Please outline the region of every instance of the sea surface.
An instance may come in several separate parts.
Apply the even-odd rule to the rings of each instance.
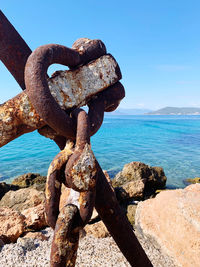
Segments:
[[[173,116],[140,115],[136,116],[132,115],[130,116],[106,116],[102,126],[96,135],[92,137],[91,141],[93,150],[95,155],[103,169],[107,170],[112,177],[123,168],[124,164],[134,161],[140,161],[152,166],[163,166],[167,179],[167,186],[170,188],[179,188],[184,187],[183,179],[200,176],[200,116]],[[19,175],[29,172],[36,172],[46,176],[50,162],[59,151],[59,150],[53,141],[41,136],[35,131],[24,135],[6,145],[0,149],[0,182],[3,181],[9,182]]]

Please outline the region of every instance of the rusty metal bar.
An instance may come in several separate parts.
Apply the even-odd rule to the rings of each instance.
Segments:
[[[108,55],[105,55],[98,59],[76,69],[67,71],[60,72],[48,80],[48,83],[52,94],[63,109],[70,109],[87,104],[94,95],[110,86],[111,84],[116,82],[121,77],[116,75],[116,69],[118,69],[116,61]],[[27,95],[25,91],[0,106],[0,147],[4,145],[19,136],[23,134],[43,127],[46,123],[42,120],[33,107]],[[107,77],[106,72],[102,75],[101,65],[106,65],[111,77]],[[81,90],[80,89],[80,79],[82,79]]]
[[[99,169],[96,190],[96,198],[95,207],[102,220],[121,251],[132,266],[137,267],[152,267],[151,263],[133,232],[133,230],[126,216],[120,207],[115,195],[106,178],[100,166],[99,165]]]
[[[61,210],[57,220],[51,249],[50,262],[50,266],[53,267],[74,267],[75,265],[77,253],[79,238],[79,226],[78,228],[77,224],[79,221],[79,212],[78,208],[74,205],[73,204],[69,204],[69,205],[63,207],[63,209]]]
[[[12,25],[8,20],[1,10],[0,11],[0,59],[4,64],[13,76],[23,90],[25,89],[24,74],[24,70],[27,59],[31,53],[32,52],[31,50],[23,39]]]
[[[45,208],[46,220],[49,226],[51,226],[54,230],[56,223],[56,222],[59,212],[59,204],[61,191],[61,187],[63,180],[64,175],[64,170],[66,163],[69,158],[73,153],[74,149],[73,150],[74,144],[72,141],[68,141],[63,150],[59,152],[59,154],[54,158],[49,167],[47,177],[46,188],[45,193],[46,197]]]

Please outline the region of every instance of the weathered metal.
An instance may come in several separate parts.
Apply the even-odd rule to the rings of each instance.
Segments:
[[[64,149],[60,151],[58,155],[54,158],[49,167],[47,177],[46,188],[45,192],[46,200],[45,206],[46,220],[49,226],[51,226],[54,230],[56,223],[56,222],[59,212],[59,204],[61,192],[61,188],[64,178],[64,170],[66,163],[69,158],[73,153],[74,142],[70,141],[68,141]]]
[[[57,103],[63,110],[61,110],[67,117],[67,114],[63,111],[87,104],[94,95],[108,87],[119,79],[121,75],[117,75],[115,70],[119,68],[116,62],[110,55],[106,55],[92,62],[73,70],[71,70],[60,72],[48,80],[48,84],[52,95]],[[38,114],[34,108],[27,94],[27,90],[24,91],[12,99],[6,102],[0,106],[0,147],[4,145],[22,134],[38,129],[47,124]],[[64,123],[70,127],[71,131],[75,130],[75,126],[73,120],[68,117],[69,124],[64,119]],[[106,65],[111,78],[108,78],[106,72],[102,75],[101,67]],[[49,116],[54,116],[54,110],[52,110]],[[63,134],[56,131],[56,135],[60,135],[64,136]],[[67,126],[63,126],[63,130]],[[44,102],[41,106],[44,107]],[[82,78],[82,84],[80,81]],[[71,133],[69,129],[67,131]]]
[[[106,178],[100,166],[98,166],[99,171],[98,172],[97,182],[96,187],[96,194],[95,207],[102,220],[121,251],[131,265],[137,267],[152,267],[152,265],[139,242],[136,237],[130,224],[124,212],[121,208],[116,198],[114,191],[111,187]]]
[[[102,56],[106,54],[106,49],[105,45],[102,41],[97,39],[93,40],[86,38],[80,38],[73,43],[72,48],[76,50],[79,54],[81,59],[81,64],[85,64]]]
[[[67,114],[62,109],[67,107],[72,108],[77,102],[77,97],[78,99],[79,105],[84,105],[85,101],[88,97],[88,90],[91,94],[92,89],[94,94],[98,92],[100,87],[102,90],[121,79],[121,74],[118,66],[115,60],[109,55],[103,56],[90,63],[81,67],[77,71],[75,70],[62,73],[67,75],[67,82],[60,79],[61,75],[54,75],[54,80],[55,82],[48,86],[46,75],[49,64],[58,63],[68,66],[75,66],[81,63],[79,53],[72,49],[62,46],[53,44],[39,47],[31,54],[27,61],[25,69],[25,80],[27,93],[30,100],[37,112],[44,121],[59,134],[68,138],[74,138],[74,127],[73,122]],[[72,90],[69,90],[63,90],[66,86]],[[61,90],[57,90],[58,86],[63,89]]]
[[[109,184],[91,149],[90,142],[90,136],[97,132],[103,121],[104,111],[110,112],[116,109],[125,94],[123,86],[117,81],[121,79],[121,73],[117,64],[111,55],[106,54],[106,48],[102,41],[83,38],[76,41],[71,49],[58,45],[49,45],[38,48],[32,54],[30,49],[0,10],[0,58],[23,89],[25,89],[24,80],[24,69],[27,58],[31,54],[26,65],[25,75],[27,90],[0,106],[0,147],[24,133],[38,129],[41,134],[54,140],[62,150],[53,160],[48,171],[46,190],[46,209],[47,221],[51,227],[55,228],[51,252],[51,267],[75,266],[79,235],[79,230],[87,224],[91,216],[94,205],[106,226],[124,255],[132,266],[152,266],[141,246],[136,238],[128,221],[118,203],[113,190]],[[46,73],[48,66],[53,63],[68,65],[71,70],[64,72],[57,72],[49,80]],[[62,183],[71,187],[67,205],[59,212],[59,205]],[[88,115],[83,111],[76,108],[87,104],[89,108]]]
[[[13,26],[8,20],[1,10],[0,11],[0,59],[11,73],[14,77],[20,86],[23,90],[25,89],[24,74],[24,70],[27,59],[31,53],[31,50],[26,43]]]
[[[77,191],[84,192],[95,188],[96,182],[96,172],[97,174],[96,165],[96,160],[94,155],[91,149],[90,140],[90,128],[89,121],[87,113],[83,110],[79,109],[72,112],[72,116],[73,114],[77,120],[77,128],[76,143],[73,155],[69,159],[66,165],[65,171],[66,183],[67,186]]]
[[[68,187],[75,189],[77,191],[81,192],[78,202],[79,202],[80,213],[82,220],[81,225],[85,224],[90,219],[94,205],[95,195],[95,188],[97,173],[96,160],[92,151],[90,147],[90,139],[88,115],[87,116],[86,112],[80,109],[76,109],[73,114],[77,119],[77,128],[76,145],[72,141],[68,141],[65,147],[54,159],[50,165],[48,172],[47,178],[46,189],[46,205],[45,205],[47,221],[51,227],[55,228],[55,224],[59,211],[59,202],[61,191],[61,183],[64,183]],[[64,176],[64,167],[65,169],[65,179]]]
[[[84,110],[76,109],[71,114],[77,118],[77,132],[75,149],[73,142],[68,142],[64,150],[58,154],[51,164],[48,173],[46,189],[46,203],[45,207],[47,220],[50,226],[55,227],[55,232],[52,244],[51,257],[51,266],[74,266],[75,262],[75,250],[77,249],[78,235],[78,231],[87,224],[91,217],[93,211],[95,200],[95,188],[97,173],[96,164],[96,160],[90,148],[90,137],[88,116]],[[75,188],[76,191],[72,190],[73,196],[71,199],[70,204],[64,207],[59,214],[59,203],[61,191],[61,184],[62,182],[69,187]],[[63,164],[69,165],[71,166],[67,169],[66,181],[63,177],[62,170],[63,172]],[[75,244],[70,240],[76,240]],[[73,250],[73,258],[70,257]],[[77,194],[77,190],[82,192]],[[71,228],[68,226],[71,222]],[[66,253],[65,249],[69,250]],[[74,223],[75,216],[76,218]]]
[[[77,227],[77,222],[79,219],[79,212],[78,207],[72,204],[70,204],[66,206],[61,210],[57,220],[51,249],[50,262],[50,266],[53,267],[74,267],[75,265],[77,253],[79,237],[79,227]]]

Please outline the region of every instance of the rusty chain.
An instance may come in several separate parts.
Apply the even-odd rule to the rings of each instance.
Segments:
[[[123,254],[132,266],[152,266],[140,244],[134,234],[131,226],[120,207],[115,195],[91,149],[90,136],[97,132],[102,123],[105,111],[109,112],[115,110],[125,95],[124,88],[120,82],[121,74],[119,67],[111,55],[107,54],[105,45],[99,40],[90,40],[82,37],[73,44],[72,49],[56,44],[41,46],[32,53],[30,49],[0,10],[0,58],[22,88],[24,92],[0,106],[0,133],[1,137],[0,146],[4,145],[20,135],[33,130],[39,129],[39,133],[54,140],[61,150],[51,163],[48,171],[46,189],[46,215],[48,224],[55,229],[51,252],[51,267],[75,266],[79,235],[79,230],[88,224],[94,206]],[[70,70],[65,74],[76,78],[83,70],[93,67],[100,59],[109,62],[114,62],[114,72],[107,73],[109,80],[105,86],[99,86],[97,90],[91,94],[83,96],[81,101],[76,101],[74,105],[66,106],[57,99],[50,87],[62,80],[63,84],[69,81],[59,72],[49,79],[46,72],[49,64],[58,63],[69,66]],[[70,188],[69,203],[59,212],[59,204],[62,184]],[[94,81],[102,81],[104,67],[100,67],[103,61],[96,68],[99,79],[95,77]],[[88,104],[89,109],[88,114],[78,107]],[[84,91],[84,87],[79,85],[80,93]],[[14,117],[8,110],[15,111]],[[80,84],[82,78],[77,79]],[[96,87],[97,82],[91,85]],[[69,97],[69,93],[63,95]],[[65,103],[69,104],[69,98]],[[8,126],[8,120],[12,121]]]

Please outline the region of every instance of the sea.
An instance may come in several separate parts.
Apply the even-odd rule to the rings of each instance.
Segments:
[[[185,187],[185,179],[189,178],[200,177],[200,116],[196,115],[190,115],[186,116],[182,115],[138,115],[110,116],[106,115],[100,129],[91,139],[92,148],[97,159],[101,165],[102,169],[107,170],[112,179],[122,169],[124,165],[133,161],[139,161],[152,166],[162,166],[167,177],[167,188],[181,188]],[[34,132],[26,134],[14,140],[0,149],[0,182],[10,182],[19,175],[29,172],[39,173],[42,175],[46,175],[50,163],[59,151],[57,145],[52,141],[38,134],[35,130]]]

